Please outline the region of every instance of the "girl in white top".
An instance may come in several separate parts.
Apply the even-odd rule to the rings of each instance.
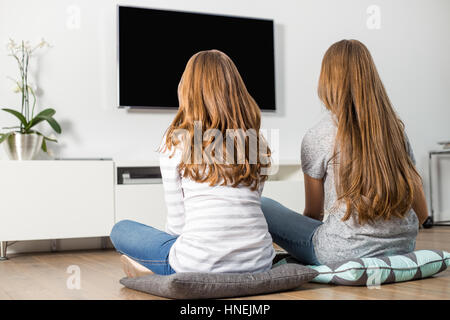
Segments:
[[[189,60],[178,88],[179,110],[163,139],[161,148],[160,165],[168,212],[165,232],[131,221],[121,221],[112,229],[111,238],[117,250],[122,253],[125,271],[128,276],[138,276],[152,271],[161,274],[170,274],[176,272],[263,272],[270,269],[275,255],[267,224],[261,209],[261,194],[266,177],[265,172],[270,165],[270,151],[260,135],[260,111],[254,99],[250,96],[236,67],[229,57],[216,49],[197,53]]]
[[[262,272],[270,269],[274,255],[272,240],[262,211],[260,202],[262,186],[257,191],[245,186],[234,187],[226,185],[210,186],[206,183],[199,183],[188,178],[183,178],[177,169],[181,159],[180,151],[170,158],[165,154],[161,155],[160,162],[168,211],[166,227],[166,232],[178,236],[169,253],[169,264],[176,272]]]

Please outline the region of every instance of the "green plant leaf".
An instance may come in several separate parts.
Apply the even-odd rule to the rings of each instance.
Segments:
[[[14,133],[10,132],[5,134],[0,134],[0,143],[4,142],[7,138],[13,134]]]
[[[36,117],[38,116],[34,117],[28,124],[26,128],[25,126],[25,130],[29,130],[30,129],[39,123],[45,120],[47,120],[43,117]]]
[[[47,153],[47,150],[46,139],[43,139],[42,142],[41,149],[45,152]]]
[[[56,112],[55,110],[51,108],[46,108],[48,109],[45,109],[40,112],[35,116],[37,117],[41,116],[46,117],[53,117],[53,116]]]
[[[29,131],[30,129],[39,123],[43,121],[47,121],[49,124],[53,129],[53,130],[59,134],[61,133],[61,128],[57,121],[52,117],[48,117],[40,116],[38,119],[37,115],[29,124],[25,129],[25,130]]]
[[[27,128],[28,123],[24,116],[24,115],[17,111],[12,109],[4,108],[2,110],[11,114],[12,114],[18,118],[25,128],[26,126]]]
[[[25,129],[28,130],[30,129],[39,123],[43,121],[46,121],[47,119],[52,117],[56,112],[55,110],[51,108],[46,108],[48,109],[45,109],[39,113],[32,119],[30,121]]]
[[[59,141],[56,139],[54,139],[44,136],[44,140],[45,140],[57,143]]]
[[[48,152],[47,145],[46,141],[59,142],[55,139],[53,139],[45,136],[41,133],[37,131],[29,131],[33,133],[34,133],[43,137],[43,139],[41,147],[42,150],[47,153]]]
[[[31,133],[35,133],[43,137],[44,139],[45,140],[55,142],[57,143],[58,142],[57,139],[53,139],[48,137],[37,131],[31,131]]]
[[[53,129],[53,130],[59,134],[62,132],[61,129],[60,125],[59,124],[53,117],[50,117],[45,119]]]

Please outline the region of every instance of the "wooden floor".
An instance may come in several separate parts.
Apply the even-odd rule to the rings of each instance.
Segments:
[[[118,254],[112,250],[80,251],[54,253],[24,254],[12,256],[9,260],[0,262],[0,299],[163,299],[125,288],[117,281],[123,276]],[[450,269],[436,276],[428,279],[401,283],[384,285],[379,289],[369,289],[365,287],[353,287],[326,285],[308,283],[294,291],[243,298],[247,299],[282,299],[286,300],[299,299],[386,299],[450,299]],[[416,249],[437,249],[450,251],[450,227],[433,227],[435,228],[420,231]],[[67,282],[71,274],[66,271],[71,266],[78,266],[81,273],[81,289],[68,289]]]

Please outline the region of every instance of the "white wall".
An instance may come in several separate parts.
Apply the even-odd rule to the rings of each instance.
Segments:
[[[53,46],[38,62],[33,71],[42,91],[38,106],[54,107],[64,130],[59,144],[52,146],[54,153],[62,157],[111,157],[117,160],[156,160],[155,150],[165,129],[174,115],[174,111],[128,111],[116,108],[116,39],[115,11],[117,3],[151,7],[274,19],[276,26],[276,74],[278,111],[274,114],[263,114],[263,128],[280,130],[280,159],[298,158],[301,139],[307,129],[320,117],[321,107],[316,94],[317,81],[322,57],[326,49],[334,42],[344,38],[354,38],[363,41],[371,51],[392,101],[404,121],[418,161],[418,167],[427,184],[427,151],[436,147],[436,141],[450,138],[450,1],[446,0],[254,0],[145,0],[139,1],[89,0],[0,0],[0,43],[6,43],[8,38],[37,40],[44,36]],[[0,49],[0,105],[19,108],[19,97],[11,92],[12,83],[4,77],[17,75],[15,64],[2,45]],[[368,15],[366,11],[370,5],[378,5],[381,10],[381,30],[369,30],[366,25]],[[80,29],[70,29],[66,26],[69,15],[68,8],[71,4],[81,9]],[[440,161],[439,171],[443,181],[450,179],[450,161]],[[0,113],[0,125],[13,125],[13,119],[8,115]],[[449,193],[450,185],[444,185],[443,197]],[[146,34],[142,33],[142,41],[146,41]]]

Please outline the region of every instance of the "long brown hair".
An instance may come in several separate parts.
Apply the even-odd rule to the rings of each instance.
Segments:
[[[182,160],[178,167],[183,176],[198,182],[214,185],[249,186],[254,190],[258,188],[261,181],[266,179],[268,175],[262,174],[261,169],[270,167],[270,161],[260,161],[260,155],[264,155],[266,160],[270,157],[270,150],[260,134],[261,116],[259,107],[248,91],[233,61],[223,52],[216,50],[200,51],[191,57],[187,64],[178,87],[179,110],[166,133],[164,144],[164,149],[175,151],[175,147],[180,146],[183,152]],[[203,134],[212,128],[221,134],[222,138],[210,137],[200,140],[203,149],[212,150],[213,161],[201,161],[201,163],[192,163],[191,155],[195,155],[195,127],[198,123]],[[240,134],[232,139],[232,162],[227,156],[227,162],[217,161],[217,147],[225,152],[230,152],[230,140],[223,139],[228,134],[229,130],[236,130],[246,136],[241,136],[245,141],[244,147],[238,140]],[[188,133],[186,137],[177,137],[178,130],[183,130]],[[258,156],[255,162],[251,161],[251,151],[257,152]],[[251,140],[256,143],[256,150],[251,148]]]
[[[318,89],[318,95],[324,104],[334,115],[337,122],[337,132],[334,151],[335,181],[338,201],[347,205],[344,221],[349,219],[355,210],[360,224],[381,218],[388,220],[393,216],[404,217],[411,208],[416,187],[421,180],[408,154],[403,124],[394,110],[383,85],[369,51],[362,43],[356,40],[342,40],[332,45],[327,51],[323,59]]]

